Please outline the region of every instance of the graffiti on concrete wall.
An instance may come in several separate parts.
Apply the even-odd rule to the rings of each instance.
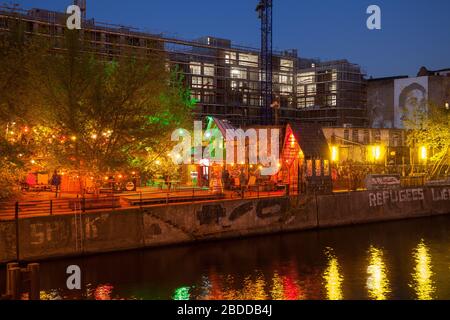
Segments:
[[[265,219],[280,216],[287,210],[287,202],[285,201],[280,201],[280,199],[266,199],[258,202],[256,213],[258,218]]]
[[[253,204],[252,202],[248,202],[239,206],[233,210],[229,217],[230,222],[231,221],[234,221],[242,217],[251,212],[254,208]]]
[[[250,201],[242,204],[232,210],[231,211],[227,220],[233,222],[249,214],[254,213],[258,219],[265,219],[277,217],[281,217],[287,210],[288,202],[284,199],[262,199],[257,201],[256,208],[254,202]],[[220,204],[216,204],[212,205],[204,205],[201,210],[197,212],[197,218],[201,226],[202,225],[218,225],[222,219],[227,217],[227,210]]]
[[[431,189],[432,193],[432,200],[435,201],[450,201],[450,188],[436,189],[433,188]]]
[[[203,205],[202,210],[197,212],[197,218],[200,223],[200,225],[204,225],[219,224],[221,218],[226,217],[226,210],[220,204],[217,204],[213,205]]]
[[[37,246],[46,245],[46,247],[59,247],[63,243],[70,243],[72,233],[70,224],[63,220],[58,221],[32,222],[28,225],[29,229],[25,232],[28,232],[30,239],[29,241],[30,245]]]
[[[388,190],[376,192],[369,193],[369,207],[377,207],[386,205],[391,204],[407,202],[420,201],[425,200],[425,196],[424,189],[420,188],[415,189],[395,190]]]

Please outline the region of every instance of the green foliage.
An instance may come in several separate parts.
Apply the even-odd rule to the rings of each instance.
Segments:
[[[65,31],[63,51],[55,52],[49,49],[49,42],[25,39],[20,23],[15,31],[0,38],[0,122],[0,129],[5,130],[13,121],[17,127],[30,126],[30,131],[7,135],[0,144],[0,151],[3,157],[0,164],[2,168],[0,179],[11,184],[8,190],[12,190],[14,179],[2,179],[9,172],[17,173],[18,168],[23,168],[21,175],[29,169],[31,160],[41,168],[50,171],[58,168],[76,172],[81,176],[102,176],[109,173],[131,170],[152,174],[166,166],[165,172],[177,170],[166,157],[174,144],[170,140],[171,132],[180,127],[187,127],[191,122],[191,115],[195,102],[183,85],[183,80],[178,71],[170,72],[166,67],[165,55],[159,54],[145,54],[131,50],[112,60],[91,52],[88,44],[83,42],[78,31]],[[21,155],[20,163],[12,160],[17,158]],[[22,177],[16,175],[16,181]]]
[[[434,167],[431,173],[432,176],[439,172],[441,166],[449,164],[450,140],[450,111],[443,106],[430,104],[427,110],[416,110],[413,118],[407,121],[407,125],[410,130],[408,137],[408,144],[414,148],[425,146],[431,155],[429,160],[434,166]]]

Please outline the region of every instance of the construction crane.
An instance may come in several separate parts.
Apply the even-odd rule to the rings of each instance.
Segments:
[[[261,121],[266,125],[270,125],[273,123],[272,108],[273,97],[272,82],[273,77],[272,60],[273,48],[272,25],[273,20],[272,16],[273,0],[260,0],[260,1],[256,8],[261,22],[261,72],[262,70],[261,79],[261,93],[263,101]]]
[[[86,20],[86,0],[74,0],[74,5],[76,5],[80,8],[81,12],[82,19],[85,20]]]

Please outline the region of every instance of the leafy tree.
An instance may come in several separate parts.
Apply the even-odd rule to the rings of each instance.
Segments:
[[[0,199],[13,196],[16,190],[17,182],[22,179],[28,169],[26,165],[31,163],[25,161],[34,150],[24,136],[23,128],[34,119],[33,114],[36,104],[33,92],[33,76],[37,60],[45,48],[35,39],[25,37],[23,22],[18,19],[10,21],[10,32],[0,33],[0,153]]]
[[[450,111],[445,106],[441,106],[434,104],[429,104],[427,110],[423,109],[418,109],[414,111],[414,116],[411,117],[406,121],[407,127],[410,131],[408,135],[408,143],[412,148],[416,149],[423,146],[426,147],[430,157],[428,159],[432,166],[430,173],[430,178],[435,178],[443,173],[443,169],[448,174],[450,159],[449,155],[450,151]]]
[[[111,60],[105,59],[93,52],[80,39],[76,31],[66,32],[64,53],[55,54],[42,61],[39,83],[42,108],[40,120],[44,126],[51,129],[41,141],[54,140],[47,147],[49,156],[55,159],[55,164],[67,170],[74,171],[81,177],[93,176],[98,177],[106,174],[126,170],[135,170],[146,171],[152,163],[152,155],[159,154],[164,155],[171,147],[170,135],[173,130],[189,122],[192,104],[179,76],[167,69],[164,55],[133,52],[122,52],[121,56]]]

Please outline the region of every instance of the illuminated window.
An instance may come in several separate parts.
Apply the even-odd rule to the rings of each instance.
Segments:
[[[305,99],[303,98],[299,98],[297,104],[298,108],[305,108],[306,106]]]
[[[190,73],[194,75],[201,75],[201,65],[200,63],[196,63],[194,62],[190,64]]]
[[[306,175],[309,177],[313,176],[312,175],[313,170],[312,165],[312,160],[307,160],[306,163]]]
[[[313,107],[315,104],[315,98],[313,97],[307,97],[305,101],[306,102],[305,105],[307,107]]]
[[[327,105],[330,106],[336,106],[337,104],[337,99],[336,95],[331,95],[327,96]]]
[[[329,160],[324,160],[324,176],[329,176],[330,174],[330,169]]]
[[[336,69],[333,69],[332,76],[332,81],[337,81],[338,79],[338,74]]]
[[[258,61],[259,59],[257,55],[247,54],[240,53],[239,56],[239,65],[244,66],[258,67]]]
[[[214,82],[213,78],[203,78],[203,88],[210,89],[212,89],[214,86]]]
[[[292,93],[293,91],[293,87],[288,85],[281,85],[280,88],[280,92],[283,93]]]
[[[337,90],[337,84],[338,83],[334,82],[330,84],[329,85],[329,91],[334,92]]]
[[[315,73],[313,72],[309,72],[305,73],[302,73],[298,74],[297,78],[297,82],[300,84],[310,84],[315,82]]]
[[[231,72],[231,76],[232,78],[243,79],[247,79],[247,71],[245,69],[233,68],[232,68]]]
[[[297,90],[298,95],[303,96],[305,93],[305,86],[299,86],[298,85]]]
[[[213,64],[204,64],[204,75],[207,76],[214,76],[215,74],[215,68]]]
[[[317,88],[315,84],[311,85],[308,85],[307,88],[307,94],[310,95],[315,95],[316,93]]]
[[[203,83],[202,81],[202,77],[198,77],[194,76],[192,78],[192,88],[202,88]]]
[[[225,63],[228,64],[234,64],[234,63],[236,60],[236,53],[234,52],[226,52],[225,55]]]
[[[321,160],[315,160],[315,176],[320,177],[321,175]]]
[[[280,70],[283,71],[291,71],[293,69],[294,63],[292,60],[281,59],[280,62]]]

